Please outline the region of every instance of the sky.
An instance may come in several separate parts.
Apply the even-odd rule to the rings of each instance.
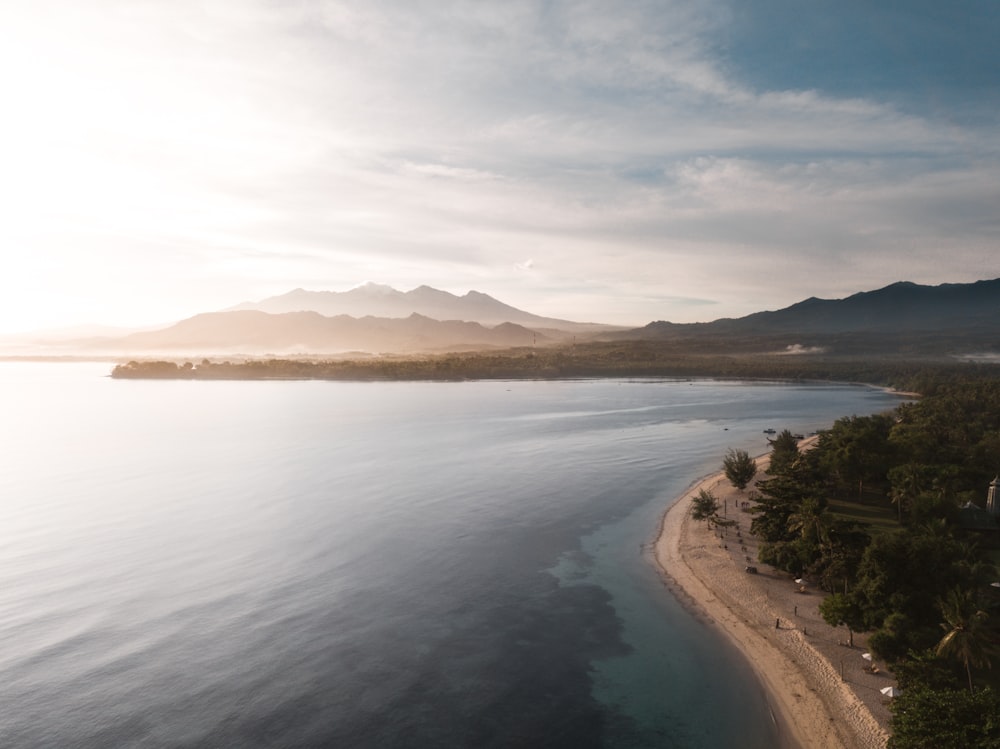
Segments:
[[[34,0],[0,5],[0,249],[0,333],[86,324],[152,326],[301,288],[340,291],[373,281],[405,291],[424,284],[458,294],[474,289],[533,313],[573,320],[642,325],[653,320],[706,321],[784,307],[809,297],[838,298],[903,280],[931,285],[1000,277],[1000,5],[994,0],[572,0]]]

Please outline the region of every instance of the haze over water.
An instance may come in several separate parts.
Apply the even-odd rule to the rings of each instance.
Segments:
[[[810,432],[841,416],[889,409],[899,400],[867,387],[619,380],[429,383],[112,381],[106,364],[53,365],[0,363],[0,456],[0,745],[7,747],[472,747],[771,747],[778,741],[759,686],[742,661],[666,592],[646,552],[664,507],[698,477],[717,468],[727,447],[765,451],[764,427]]]

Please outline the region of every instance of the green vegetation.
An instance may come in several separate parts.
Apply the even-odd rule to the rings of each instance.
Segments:
[[[788,470],[791,465],[799,456],[798,440],[789,430],[785,429],[774,439],[769,439],[768,442],[771,447],[770,462],[767,472],[771,474],[779,474]]]
[[[753,479],[757,472],[757,465],[746,450],[731,449],[727,453],[723,461],[723,467],[725,475],[732,485],[742,492]]]
[[[947,632],[936,647],[936,654],[957,658],[965,667],[970,692],[974,691],[971,667],[984,668],[991,668],[991,657],[997,653],[988,626],[989,615],[981,609],[975,595],[972,591],[955,588],[949,592],[947,597],[939,604],[945,621],[941,626]]]
[[[828,506],[834,517],[853,521],[865,527],[866,534],[873,535],[883,531],[895,530],[900,527],[900,522],[897,518],[895,510],[885,503],[884,498],[875,496],[867,496],[860,499],[854,498],[846,499],[830,498]]]
[[[715,347],[694,348],[690,341],[633,341],[441,354],[432,356],[358,355],[333,358],[263,359],[232,357],[228,360],[202,359],[200,363],[180,361],[133,361],[116,366],[111,375],[116,378],[407,380],[516,379],[545,379],[587,377],[713,377],[731,379],[763,379],[862,382],[929,394],[940,387],[963,381],[979,381],[997,377],[997,365],[962,362],[942,357],[938,359],[874,356],[783,355],[739,352],[738,341],[728,339]]]
[[[1000,745],[1000,696],[991,687],[975,691],[950,688],[933,689],[925,686],[915,686],[907,690],[892,702],[893,718],[893,734],[888,743],[888,749],[944,749],[948,748],[977,749],[997,749]]]
[[[1000,379],[935,385],[927,397],[901,405],[891,413],[840,419],[819,437],[814,449],[793,455],[780,436],[771,445],[783,453],[756,487],[761,495],[751,527],[761,541],[760,560],[797,576],[808,575],[830,594],[819,607],[823,618],[833,626],[846,626],[853,642],[853,632],[869,632],[868,647],[895,669],[903,694],[893,702],[893,739],[889,746],[899,749],[936,746],[1000,747],[1000,702],[992,689],[990,665],[1000,651],[1000,592],[990,584],[998,579],[989,552],[1000,546],[1000,525],[983,509],[990,480],[1000,472]],[[974,711],[976,726],[965,724]]]
[[[717,515],[719,504],[718,499],[711,493],[702,488],[697,496],[692,499],[692,517],[697,520],[709,520]]]

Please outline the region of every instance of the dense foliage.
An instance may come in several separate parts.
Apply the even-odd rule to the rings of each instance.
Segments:
[[[918,686],[904,691],[892,704],[893,720],[893,734],[888,743],[888,749],[943,749],[947,748],[980,749],[1000,749],[1000,696],[989,687],[972,692],[960,689],[934,689],[924,686]]]
[[[116,378],[413,380],[431,380],[657,376],[664,377],[716,377],[736,379],[818,380],[873,383],[928,394],[943,386],[960,381],[977,381],[996,377],[997,365],[899,356],[842,356],[736,353],[738,340],[718,341],[717,351],[704,346],[694,351],[690,342],[625,341],[616,343],[592,343],[558,347],[446,353],[416,357],[358,354],[329,357],[276,358],[212,357],[194,361],[133,361],[116,366],[111,375]]]
[[[987,685],[993,658],[1000,654],[1000,594],[991,584],[998,577],[987,552],[1000,546],[998,521],[983,509],[990,480],[1000,472],[1000,380],[936,385],[929,396],[902,405],[891,413],[841,419],[820,435],[813,450],[791,455],[784,440],[771,442],[781,455],[757,487],[761,495],[751,527],[761,540],[760,559],[797,576],[808,575],[829,593],[819,608],[827,623],[869,633],[869,649],[896,668],[904,694],[894,704],[892,748],[899,749],[934,746],[1000,747],[1000,699]],[[859,521],[860,510],[882,507],[879,523]]]
[[[799,456],[798,439],[789,430],[785,429],[780,432],[777,437],[768,440],[771,450],[768,474],[780,474],[787,471]]]

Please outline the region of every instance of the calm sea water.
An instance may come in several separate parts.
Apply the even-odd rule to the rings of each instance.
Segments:
[[[766,427],[812,431],[843,415],[870,413],[894,406],[895,398],[866,387],[618,380],[534,382],[403,383],[112,381],[106,364],[2,364],[0,381],[0,746],[11,747],[774,747],[778,740],[761,689],[740,658],[686,611],[662,585],[646,550],[664,508],[696,478],[718,467],[728,446],[764,452]]]

